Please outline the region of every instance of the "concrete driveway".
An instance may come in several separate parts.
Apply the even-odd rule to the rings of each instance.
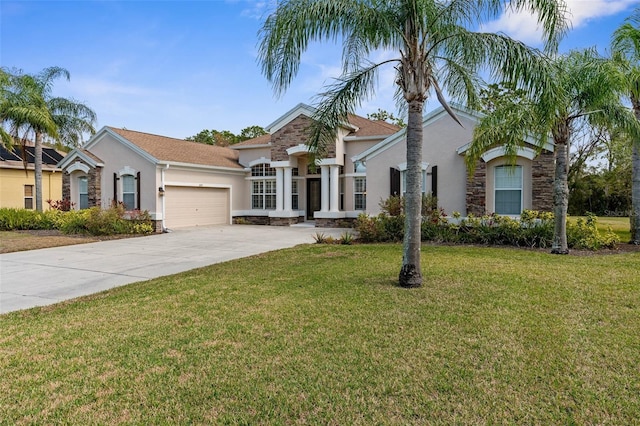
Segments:
[[[76,245],[4,254],[0,254],[0,314],[32,307],[47,305],[131,283],[177,273],[208,265],[302,244],[314,242],[313,236],[318,232],[338,237],[347,230],[341,229],[325,229],[301,226],[283,227],[240,225],[183,228],[165,234]]]

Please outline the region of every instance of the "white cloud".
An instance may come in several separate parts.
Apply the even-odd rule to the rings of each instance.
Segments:
[[[631,5],[639,3],[639,0],[566,0],[568,11],[568,19],[573,29],[579,28],[592,20],[613,15],[628,9]],[[526,12],[515,13],[507,12],[502,15],[499,19],[488,23],[482,27],[482,31],[495,32],[502,32],[514,38],[522,41],[526,43],[537,45],[541,43],[541,31],[538,26],[537,17]]]

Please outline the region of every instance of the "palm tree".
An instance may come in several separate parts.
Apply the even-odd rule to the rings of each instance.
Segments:
[[[379,70],[385,65],[396,66],[396,99],[408,112],[406,135],[407,177],[405,235],[399,283],[405,287],[418,287],[423,282],[420,261],[421,237],[421,207],[422,117],[424,105],[433,92],[452,117],[457,119],[445,100],[444,92],[460,101],[472,104],[476,101],[477,72],[483,68],[493,75],[516,81],[528,89],[533,89],[542,73],[543,66],[537,52],[502,34],[473,32],[468,29],[498,16],[504,9],[537,13],[538,21],[544,32],[546,48],[554,50],[566,29],[564,0],[513,0],[507,3],[499,0],[283,0],[266,20],[261,30],[259,57],[263,72],[278,94],[286,90],[298,71],[302,54],[311,41],[343,38],[343,74],[320,96],[308,144],[320,153],[335,140],[337,129],[361,102],[373,94]],[[369,55],[380,49],[398,53],[397,58],[377,63],[370,62]]]
[[[78,146],[85,133],[95,134],[96,113],[83,103],[70,99],[52,96],[53,82],[60,77],[71,79],[68,70],[58,67],[48,67],[36,75],[24,74],[19,71],[13,74],[3,70],[9,84],[3,88],[2,102],[0,108],[0,117],[3,125],[9,125],[10,131],[15,139],[25,143],[28,137],[33,136],[35,144],[34,149],[34,166],[36,210],[42,211],[42,144],[45,136],[59,143],[69,146]],[[6,141],[5,134],[2,141]]]
[[[611,43],[614,54],[620,61],[621,67],[626,76],[627,86],[627,95],[630,100],[636,118],[640,121],[640,8],[636,8],[634,13],[618,28],[614,32]],[[632,204],[630,218],[631,244],[640,244],[640,139],[636,138],[632,147]]]
[[[566,223],[569,193],[568,186],[568,162],[570,145],[579,127],[584,124],[599,127],[622,129],[631,134],[638,134],[638,123],[628,109],[621,104],[620,98],[625,82],[624,77],[610,59],[600,57],[594,49],[587,49],[582,51],[574,51],[555,59],[548,70],[552,86],[536,98],[520,99],[514,102],[504,102],[482,120],[474,131],[474,140],[466,158],[467,165],[472,169],[482,153],[489,148],[498,144],[503,145],[511,158],[515,158],[516,149],[523,144],[526,137],[533,137],[540,150],[551,136],[555,145],[555,171],[553,189],[554,235],[551,253],[568,254]]]

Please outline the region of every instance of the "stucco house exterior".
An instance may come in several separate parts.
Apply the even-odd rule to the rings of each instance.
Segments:
[[[379,202],[391,195],[403,193],[406,166],[405,131],[394,125],[353,115],[339,127],[335,143],[328,147],[325,156],[313,165],[308,164],[313,156],[306,144],[306,132],[315,111],[309,105],[299,104],[266,127],[268,134],[228,147],[219,147],[110,127],[103,128],[81,148],[73,150],[58,166],[63,170],[63,196],[72,200],[78,208],[100,205],[106,207],[115,201],[124,203],[127,209],[147,210],[156,222],[157,231],[187,226],[232,223],[247,223],[271,225],[289,225],[309,221],[320,227],[349,225],[360,213],[375,214],[380,212]],[[524,209],[550,210],[552,201],[553,147],[550,143],[539,156],[531,146],[519,150],[515,168],[509,165],[500,146],[485,153],[472,177],[468,176],[463,158],[480,115],[455,107],[463,126],[453,121],[441,107],[424,117],[423,174],[423,192],[436,195],[440,206],[449,214],[456,211],[464,215],[496,212],[517,215]]]
[[[34,146],[25,146],[25,156],[27,164],[26,171],[20,146],[10,150],[0,145],[0,208],[16,208],[35,209],[35,205]],[[45,201],[49,199],[58,201],[62,199],[62,170],[56,165],[63,159],[64,154],[52,148],[43,147],[42,160],[42,189],[43,209],[47,211],[50,207]]]

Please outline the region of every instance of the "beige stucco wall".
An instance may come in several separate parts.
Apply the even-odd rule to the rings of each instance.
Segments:
[[[0,171],[0,208],[24,208],[25,204],[24,189],[24,185],[34,185],[34,190],[33,205],[35,209],[35,183],[34,172],[30,169],[26,174],[24,169],[8,169],[2,168]],[[49,210],[49,204],[45,201],[49,199],[58,201],[62,199],[62,172],[58,171],[54,172],[43,170],[42,185],[42,198],[43,210]]]
[[[114,192],[114,182],[113,175],[127,166],[132,169],[140,172],[140,188],[141,192],[140,197],[140,210],[146,210],[153,216],[162,212],[158,203],[159,172],[154,164],[133,150],[116,140],[110,135],[106,134],[94,145],[90,149],[91,152],[100,158],[103,162],[104,166],[101,183],[101,201],[103,209],[109,207],[113,200]],[[121,194],[117,197],[121,202]]]
[[[456,149],[471,141],[474,123],[461,116],[464,128],[454,122],[448,115],[443,115],[423,129],[423,162],[428,163],[426,186],[426,193],[431,191],[432,180],[430,175],[433,166],[438,166],[438,203],[448,215],[455,211],[466,214],[466,184],[467,174],[463,156],[456,153]],[[379,204],[380,200],[386,199],[390,194],[390,167],[396,167],[406,162],[406,142],[402,140],[394,145],[367,160],[367,209],[369,214],[376,214],[380,213]]]
[[[241,165],[248,167],[251,162],[264,158],[270,160],[271,156],[270,149],[269,147],[259,147],[261,148],[243,149],[239,149],[239,158],[238,160]]]
[[[170,185],[204,187],[227,188],[231,189],[232,210],[238,210],[246,208],[245,206],[249,201],[248,186],[245,181],[245,174],[243,171],[235,172],[211,169],[198,169],[190,167],[175,166],[171,166],[165,170],[164,185]]]

